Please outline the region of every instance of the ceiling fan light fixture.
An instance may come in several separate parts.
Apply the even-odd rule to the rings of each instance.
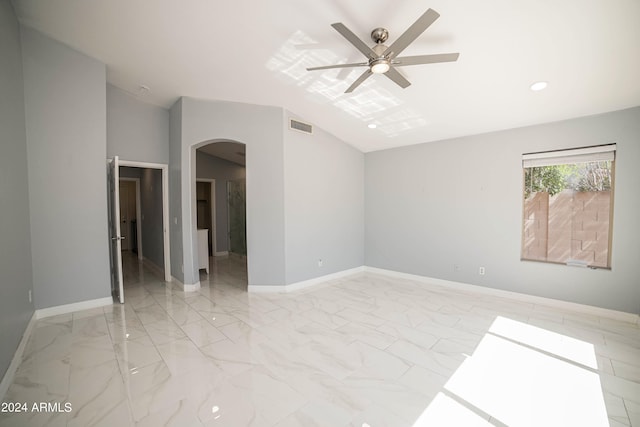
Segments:
[[[432,9],[428,9],[397,39],[389,46],[385,46],[384,42],[388,39],[389,31],[381,27],[373,29],[371,37],[376,44],[371,48],[340,21],[330,25],[367,58],[367,62],[353,63],[346,63],[306,68],[309,71],[368,66],[366,70],[346,89],[344,93],[351,93],[366,80],[374,74],[383,74],[403,89],[412,84],[395,68],[410,65],[417,65],[456,61],[460,53],[455,53],[409,56],[403,57],[398,56],[422,34],[440,15]]]
[[[390,70],[390,65],[389,61],[385,58],[374,59],[370,64],[370,69],[372,73],[377,74],[383,74]]]

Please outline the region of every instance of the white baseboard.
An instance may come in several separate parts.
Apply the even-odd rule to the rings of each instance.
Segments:
[[[180,287],[181,287],[184,292],[193,292],[197,291],[201,288],[201,284],[198,280],[195,284],[188,284],[188,285],[181,282],[181,281],[174,277],[172,277],[172,282]]]
[[[183,284],[183,291],[186,292],[194,292],[199,290],[200,288],[201,290],[201,285],[200,281],[198,281],[194,284],[192,284],[186,285],[188,284]]]
[[[364,272],[383,275],[391,277],[406,279],[446,288],[461,290],[512,299],[523,302],[531,303],[603,317],[620,321],[636,324],[640,324],[640,316],[630,313],[582,304],[548,298],[481,286],[459,282],[440,279],[366,266]]]
[[[219,252],[215,252],[214,256],[225,256],[229,255],[229,252],[227,251],[217,251]]]
[[[330,274],[307,280],[286,285],[279,286],[277,285],[248,285],[248,292],[274,292],[279,293],[296,291],[323,283],[332,280],[364,272],[365,267],[361,266],[358,267]]]
[[[13,358],[0,383],[0,401],[3,401],[8,389],[12,383],[16,372],[21,363],[25,348],[36,322],[36,312],[34,312],[23,334],[20,342],[14,354]]]
[[[35,316],[37,320],[48,317],[89,309],[111,305],[113,304],[113,297],[106,297],[97,299],[84,301],[75,303],[39,309],[35,311]]]
[[[160,277],[160,278],[164,280],[164,269],[149,259],[145,257],[144,256],[142,261],[144,266]]]

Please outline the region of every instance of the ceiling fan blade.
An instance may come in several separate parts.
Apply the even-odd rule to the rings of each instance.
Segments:
[[[307,68],[307,71],[320,70],[326,69],[347,68],[351,67],[368,66],[367,62],[363,63],[359,63],[339,64],[331,65],[315,67]]]
[[[385,51],[383,55],[387,55],[391,59],[396,57],[430,26],[440,15],[432,9],[429,9],[413,24]]]
[[[395,58],[393,61],[393,66],[400,66],[415,65],[456,61],[459,57],[459,53],[449,53],[445,54],[437,54],[425,55],[402,57]]]
[[[404,89],[405,88],[412,84],[395,69],[396,68],[391,67],[385,74],[387,77]]]
[[[368,58],[373,58],[377,57],[376,53],[350,30],[342,23],[335,23],[331,25],[337,31],[344,37],[355,47]]]
[[[370,70],[371,69],[367,69],[345,92],[346,93],[350,93],[354,90],[368,78],[373,74]]]

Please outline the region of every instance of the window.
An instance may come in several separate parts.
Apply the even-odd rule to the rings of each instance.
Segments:
[[[523,154],[523,229],[521,259],[565,264],[597,268],[611,268],[611,246],[615,156],[616,145],[612,144],[585,148],[536,153]]]

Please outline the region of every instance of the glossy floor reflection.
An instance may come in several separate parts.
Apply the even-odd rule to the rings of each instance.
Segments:
[[[366,273],[289,294],[247,294],[246,267],[239,258],[212,258],[211,275],[200,274],[202,290],[189,294],[165,283],[131,257],[125,257],[126,303],[39,320],[4,402],[32,402],[71,403],[72,411],[0,415],[1,426],[278,426],[356,426],[481,425],[516,425],[523,419],[500,403],[506,396],[539,415],[549,425],[575,425],[571,410],[586,405],[584,390],[572,388],[573,379],[589,376],[589,397],[603,408],[591,425],[640,426],[640,330],[638,325],[511,300],[449,289]],[[535,399],[528,388],[504,390],[519,381],[534,381],[539,396],[555,390],[553,406],[567,409],[559,415],[548,407],[548,398]],[[568,374],[559,377],[552,369],[566,366]],[[531,369],[546,369],[534,376]]]

